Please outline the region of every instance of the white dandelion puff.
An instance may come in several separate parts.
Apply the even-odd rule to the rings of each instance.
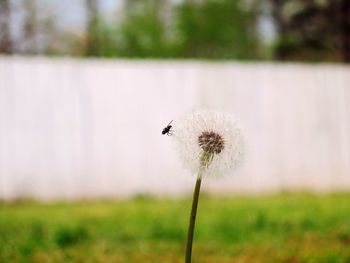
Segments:
[[[174,134],[178,143],[177,147],[180,153],[180,156],[186,166],[190,169],[193,174],[198,174],[206,176],[215,176],[228,175],[233,170],[241,164],[243,158],[244,144],[244,140],[241,127],[236,118],[231,115],[214,111],[196,111],[183,118],[174,128]]]
[[[202,176],[214,176],[225,175],[238,166],[241,162],[243,157],[244,141],[241,128],[237,120],[232,115],[211,111],[198,111],[190,114],[174,126],[174,131],[172,128],[172,121],[163,129],[162,134],[170,135],[174,134],[177,140],[180,153],[185,165],[189,167],[193,174],[197,174],[197,177],[194,191],[188,231],[185,258],[185,263],[191,263],[193,237]]]

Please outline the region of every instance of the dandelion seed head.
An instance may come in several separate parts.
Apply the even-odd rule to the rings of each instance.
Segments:
[[[214,111],[196,111],[186,116],[174,126],[174,134],[177,141],[177,147],[184,164],[190,169],[193,174],[197,174],[201,171],[204,176],[218,176],[227,175],[233,170],[241,164],[243,157],[244,141],[241,128],[236,118],[231,115]]]
[[[224,141],[220,134],[216,133],[212,131],[204,131],[199,135],[198,140],[198,142],[199,146],[204,150],[202,151],[212,154],[219,154],[224,148]]]

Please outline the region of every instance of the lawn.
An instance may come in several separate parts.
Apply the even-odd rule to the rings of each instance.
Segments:
[[[157,263],[176,262],[183,262],[187,226],[191,203],[191,199],[172,200],[166,199],[137,198],[127,201],[98,201],[44,204],[30,202],[4,203],[0,204],[0,262],[153,262]],[[298,194],[283,194],[260,197],[244,197],[214,198],[202,195],[200,200],[196,226],[193,256],[193,263],[210,262],[313,262],[317,263],[328,262],[350,262],[350,194],[339,193],[326,195]]]

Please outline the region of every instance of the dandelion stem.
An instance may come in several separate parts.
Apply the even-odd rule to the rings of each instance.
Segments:
[[[201,183],[201,174],[199,174],[197,178],[193,197],[192,206],[189,224],[187,240],[186,252],[185,263],[191,263],[192,248],[193,234],[194,234],[195,222],[197,210],[199,196]]]

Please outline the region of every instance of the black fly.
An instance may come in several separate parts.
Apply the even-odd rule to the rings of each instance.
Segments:
[[[172,128],[171,130],[172,126],[171,123],[174,121],[172,120],[162,131],[162,135],[168,134],[166,135],[171,136],[173,133]]]

